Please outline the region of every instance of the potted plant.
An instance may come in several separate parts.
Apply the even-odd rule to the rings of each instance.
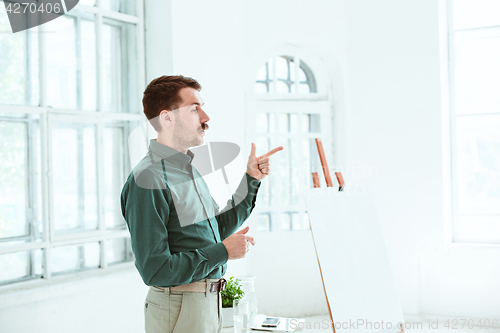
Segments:
[[[230,327],[234,326],[233,317],[233,301],[243,298],[244,293],[241,288],[240,280],[233,277],[232,275],[227,282],[226,288],[221,292],[222,300],[223,327]]]

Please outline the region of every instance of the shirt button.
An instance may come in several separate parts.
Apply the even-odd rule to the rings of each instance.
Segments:
[[[147,304],[146,302],[145,307],[148,308],[148,303]]]

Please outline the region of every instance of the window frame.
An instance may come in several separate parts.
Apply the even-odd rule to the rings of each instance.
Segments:
[[[34,148],[35,142],[30,139],[31,134],[28,126],[27,178],[26,189],[28,193],[26,198],[27,210],[31,210],[37,194],[33,185],[40,181],[42,229],[41,241],[33,241],[20,244],[0,246],[0,255],[31,250],[43,249],[43,272],[40,278],[36,276],[25,277],[9,281],[0,285],[0,294],[17,289],[25,285],[36,286],[52,285],[60,282],[74,280],[76,276],[93,276],[121,270],[121,267],[128,268],[133,267],[133,263],[129,261],[113,264],[109,267],[106,250],[109,242],[116,239],[130,240],[130,235],[125,225],[120,229],[110,227],[106,228],[104,215],[105,197],[104,179],[105,175],[104,164],[104,133],[106,126],[117,126],[123,128],[122,144],[124,154],[123,158],[124,176],[130,171],[127,144],[128,135],[135,124],[143,120],[143,116],[139,111],[127,113],[127,109],[123,107],[121,112],[108,112],[103,110],[103,100],[102,91],[104,70],[102,56],[103,49],[101,28],[107,18],[121,23],[135,24],[133,36],[136,47],[133,54],[127,52],[126,56],[135,58],[137,65],[134,74],[138,83],[136,88],[141,88],[146,81],[145,75],[144,24],[144,0],[135,0],[136,14],[132,15],[101,9],[99,0],[97,0],[95,6],[79,5],[64,15],[80,17],[79,12],[95,15],[96,41],[96,111],[84,111],[80,109],[70,109],[52,108],[47,105],[47,57],[51,55],[46,50],[45,34],[46,28],[43,24],[38,27],[38,33],[39,71],[39,106],[10,105],[0,104],[0,113],[14,113],[26,116],[33,115],[39,118],[40,152],[40,179],[36,179]],[[51,124],[54,120],[58,122],[86,123],[90,122],[96,125],[95,137],[96,141],[96,183],[98,225],[96,230],[58,234],[54,233],[53,206],[53,190],[51,161],[52,157],[51,144]],[[50,253],[53,247],[79,244],[98,242],[100,246],[100,264],[98,269],[93,269],[94,273],[87,271],[75,271],[62,276],[52,277]],[[25,118],[15,118],[1,117],[1,121],[24,122],[30,122]],[[32,230],[36,218],[26,215],[26,222]],[[30,261],[30,271],[34,266],[34,261]],[[122,50],[128,49],[127,45],[122,45]],[[76,91],[82,91],[81,84]],[[138,97],[143,91],[137,91]],[[76,81],[80,83],[81,77]]]
[[[457,118],[461,116],[472,116],[477,117],[500,114],[500,112],[469,114],[457,114],[455,104],[455,74],[454,70],[455,66],[455,36],[457,33],[500,28],[500,25],[455,29],[453,23],[453,0],[440,0],[440,7],[441,17],[440,28],[441,50],[441,70],[442,92],[443,96],[442,100],[443,120],[443,155],[444,215],[445,244],[456,246],[475,246],[500,247],[500,237],[497,241],[461,240],[457,239],[456,234],[456,228],[458,221],[460,215],[458,211],[458,193],[457,166],[458,164],[456,151],[458,150],[457,127]]]
[[[321,118],[321,127],[320,134],[328,161],[332,161],[332,146],[331,142],[332,132],[332,105],[331,96],[328,92],[329,87],[325,76],[317,69],[318,65],[311,57],[306,55],[300,48],[290,47],[284,47],[271,53],[256,59],[254,66],[250,66],[253,72],[249,72],[249,79],[247,87],[246,123],[250,125],[246,127],[246,147],[255,140],[262,137],[291,137],[291,133],[279,133],[262,135],[257,133],[255,127],[256,123],[255,110],[267,113],[266,109],[278,104],[286,105],[288,102],[291,107],[286,107],[286,114],[295,114],[299,116],[303,114],[319,114]],[[261,67],[267,64],[268,59],[282,56],[292,57],[295,67],[295,84],[298,88],[298,68],[303,61],[314,78],[316,91],[305,94],[297,91],[288,93],[276,93],[272,92],[260,93],[254,93],[254,85],[257,81],[256,76]],[[297,205],[287,205],[276,207],[256,205],[253,217],[256,221],[261,214],[283,214],[294,212],[299,212],[300,229],[294,229],[290,218],[290,230],[284,230],[280,225],[275,229],[270,225],[268,230],[263,232],[287,232],[291,231],[298,232],[310,229],[306,222],[307,212],[303,201],[300,197]],[[318,137],[313,134],[299,133],[293,137],[300,139]],[[317,105],[316,111],[308,112],[300,111],[312,105]],[[304,186],[301,179],[298,184],[299,190]],[[270,111],[277,114],[284,113],[279,111]],[[278,81],[275,74],[272,81]],[[320,176],[323,186],[325,185],[321,174]],[[299,157],[303,156],[301,150]],[[330,163],[330,167],[335,165]],[[261,191],[266,189],[261,187]]]

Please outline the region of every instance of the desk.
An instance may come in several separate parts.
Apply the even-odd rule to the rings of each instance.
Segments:
[[[319,323],[315,325],[322,327],[321,326],[321,323],[325,320],[330,322],[329,315],[319,315],[321,316],[302,317],[300,318],[305,318],[304,327],[308,326],[313,327],[314,327],[314,323]],[[332,333],[332,331],[330,330],[320,328],[318,329],[308,329],[304,328],[303,330],[296,330],[293,332],[310,333]],[[228,328],[224,328],[222,332],[225,333],[234,333],[234,329],[235,328],[232,327]],[[249,330],[245,333],[265,333],[265,331]],[[308,325],[307,324],[308,322],[312,323]]]
[[[439,319],[439,327],[436,329],[432,329],[428,328],[429,318],[412,317],[405,320],[405,325],[411,326],[411,328],[405,328],[405,333],[450,333],[449,327],[445,327],[446,320],[448,319],[452,320],[452,318],[443,317]],[[463,329],[455,330],[455,333],[500,333],[500,329],[491,327],[486,330],[485,327],[475,327],[471,329],[465,326]],[[324,320],[329,321],[329,315],[320,315],[322,316],[301,317],[305,319],[305,325],[312,327],[313,327],[315,322],[320,324]],[[320,328],[318,329],[307,329],[305,328],[301,331],[296,330],[295,332],[308,333],[332,333],[332,331]],[[234,331],[232,327],[223,329],[223,333],[233,333]],[[248,330],[247,333],[265,333],[264,331],[260,331]],[[434,322],[438,319],[434,319],[432,321]]]

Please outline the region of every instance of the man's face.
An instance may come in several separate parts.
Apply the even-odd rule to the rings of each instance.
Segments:
[[[202,108],[204,104],[199,92],[192,88],[184,88],[179,91],[179,94],[183,101],[178,110],[173,113],[175,119],[174,130],[174,139],[179,147],[183,147],[187,148],[201,145],[204,141],[205,129],[207,130],[209,118]]]

